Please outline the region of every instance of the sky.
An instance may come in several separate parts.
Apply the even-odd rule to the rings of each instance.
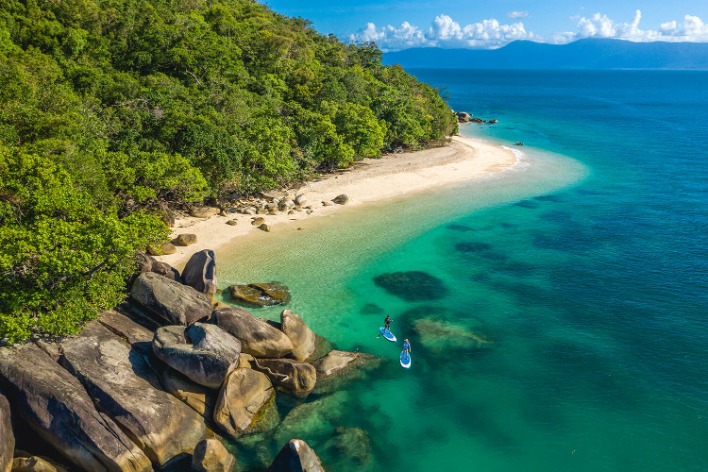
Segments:
[[[333,34],[345,41],[362,42],[375,41],[382,50],[387,51],[418,47],[495,49],[517,39],[557,44],[562,44],[589,37],[622,39],[633,41],[708,42],[708,0],[416,0],[412,1],[380,0],[260,0],[273,10],[284,15],[301,17],[310,20],[317,31],[323,34]]]

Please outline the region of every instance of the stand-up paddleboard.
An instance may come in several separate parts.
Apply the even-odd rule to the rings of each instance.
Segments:
[[[397,341],[397,339],[390,330],[386,331],[384,327],[380,327],[380,332],[388,341],[395,342]]]
[[[407,369],[411,367],[412,361],[410,353],[406,353],[405,349],[404,351],[401,352],[400,359],[400,363],[402,367]]]

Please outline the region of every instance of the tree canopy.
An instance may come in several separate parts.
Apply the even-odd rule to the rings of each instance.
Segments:
[[[4,0],[0,5],[0,276],[0,338],[12,342],[36,333],[71,334],[96,313],[120,301],[135,251],[166,238],[167,230],[159,215],[165,204],[178,204],[275,188],[397,148],[416,149],[440,141],[456,131],[456,119],[437,92],[396,67],[381,65],[381,54],[374,44],[349,45],[315,32],[305,19],[285,17],[252,0]]]

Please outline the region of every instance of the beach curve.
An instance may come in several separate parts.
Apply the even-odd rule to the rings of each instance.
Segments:
[[[454,136],[448,145],[409,153],[389,154],[377,159],[364,159],[351,168],[337,173],[326,175],[317,180],[308,182],[298,189],[289,191],[290,196],[303,195],[312,211],[301,211],[293,214],[261,215],[269,226],[276,232],[281,225],[294,224],[312,217],[324,216],[347,208],[399,198],[412,194],[461,183],[501,172],[514,166],[519,160],[519,154],[506,147],[478,139],[460,136]],[[177,246],[177,253],[156,257],[160,260],[181,269],[195,252],[205,249],[212,249],[218,253],[219,249],[231,243],[237,238],[259,230],[251,224],[252,215],[237,214],[207,218],[188,217],[177,219],[171,233],[173,238],[182,233],[196,234],[197,242],[189,246]],[[323,205],[342,193],[349,197],[347,205]],[[235,226],[225,224],[230,220],[238,220]]]

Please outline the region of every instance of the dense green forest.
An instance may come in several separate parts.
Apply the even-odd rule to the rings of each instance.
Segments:
[[[251,0],[3,0],[0,4],[0,288],[0,341],[15,342],[37,334],[71,334],[102,310],[122,301],[125,281],[134,269],[133,253],[167,238],[168,229],[161,220],[167,207],[211,199],[219,200],[281,186],[397,148],[420,148],[440,141],[457,130],[454,116],[435,90],[411,77],[399,67],[383,66],[376,45],[346,45],[332,36],[319,35],[305,20],[284,17]]]

